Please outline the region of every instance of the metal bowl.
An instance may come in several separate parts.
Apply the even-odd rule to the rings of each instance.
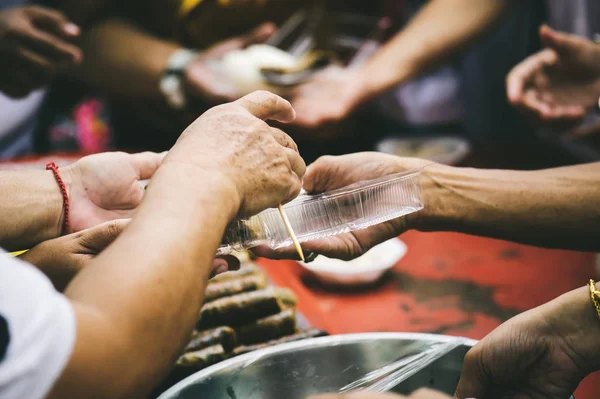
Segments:
[[[268,399],[272,398],[301,399],[319,393],[336,392],[344,386],[362,377],[367,373],[395,361],[402,349],[416,342],[427,341],[446,342],[455,338],[436,335],[400,333],[370,333],[364,334],[332,336],[312,339],[281,345],[230,359],[199,372],[177,384],[162,395],[158,399],[196,399],[200,398],[249,399]],[[430,387],[449,394],[453,394],[459,379],[464,355],[477,341],[469,341],[463,346],[457,348],[399,385],[394,392],[408,394],[421,387]]]

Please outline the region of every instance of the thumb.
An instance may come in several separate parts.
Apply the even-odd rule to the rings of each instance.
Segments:
[[[131,163],[138,174],[140,180],[151,179],[154,174],[158,169],[167,153],[167,152],[158,153],[150,152],[144,152],[130,155]]]
[[[348,185],[345,178],[339,178],[339,174],[340,168],[335,156],[322,156],[316,160],[313,164],[309,165],[303,178],[303,187],[305,191],[311,194],[316,194],[331,190],[334,190]]]
[[[129,223],[131,219],[120,219],[107,222],[102,224],[78,233],[79,245],[86,250],[90,254],[95,255],[99,253],[115,241],[120,234]]]
[[[548,25],[543,25],[540,29],[540,37],[544,47],[550,48],[561,54],[572,54],[580,51],[582,43],[582,39],[577,36],[553,30]]]
[[[454,399],[469,399],[486,397],[486,386],[485,379],[487,378],[485,372],[482,368],[483,365],[479,356],[477,346],[474,346],[467,354],[464,359],[462,372],[458,386],[454,395]]]

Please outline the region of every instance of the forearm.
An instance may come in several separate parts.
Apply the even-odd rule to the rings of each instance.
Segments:
[[[78,346],[95,341],[103,343],[93,355],[88,354],[84,361],[99,361],[113,366],[101,368],[105,375],[94,377],[96,381],[114,381],[111,387],[100,387],[80,376],[72,376],[83,397],[99,388],[98,397],[111,397],[119,393],[127,398],[156,383],[184,345],[198,317],[205,285],[209,275],[211,263],[225,228],[237,209],[230,191],[221,182],[206,176],[205,192],[199,192],[187,183],[192,179],[198,179],[199,170],[164,165],[154,177],[136,217],[115,243],[88,265],[71,283],[66,292],[78,312],[79,335],[75,350],[77,357]],[[85,317],[96,317],[95,323],[86,323]],[[94,331],[85,331],[85,325],[94,324]],[[67,385],[71,391],[75,388],[72,383]],[[146,310],[152,306],[152,313]],[[61,394],[59,386],[57,397]]]
[[[27,249],[43,241],[58,237],[61,233],[63,221],[63,197],[56,181],[51,171],[15,171],[0,173],[0,220],[2,220],[2,233],[0,246],[8,251]],[[70,185],[69,173],[61,174],[65,184]]]
[[[125,20],[117,18],[112,18],[101,22],[92,27],[83,34],[80,44],[85,55],[82,65],[74,72],[74,76],[87,84],[97,87],[114,94],[132,97],[160,97],[159,85],[160,79],[167,65],[169,57],[180,47],[176,43],[163,40],[145,32],[140,28]]]
[[[423,188],[426,204],[426,210],[419,219],[420,229],[454,231],[503,239],[546,247],[595,251],[600,249],[600,163],[528,172],[516,171],[457,168],[436,165],[426,169]]]
[[[373,97],[389,89],[394,86],[417,76],[435,67],[479,36],[498,20],[509,5],[509,0],[432,0],[420,11],[404,29],[375,55],[362,69],[360,74],[364,79],[364,96],[368,98]]]

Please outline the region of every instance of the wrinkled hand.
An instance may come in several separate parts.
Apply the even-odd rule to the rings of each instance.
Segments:
[[[382,393],[360,392],[349,394],[328,394],[316,396],[309,399],[450,399],[450,396],[428,389],[421,389],[408,396],[405,396],[388,393]]]
[[[311,80],[297,87],[292,93],[292,104],[297,113],[296,125],[307,128],[316,128],[326,124],[335,123],[347,118],[361,104],[361,79],[358,73],[335,66],[326,69],[318,74]]]
[[[560,399],[569,398],[584,377],[598,368],[598,334],[600,326],[586,288],[565,295],[545,305],[522,314],[504,323],[469,351],[464,361],[462,374],[456,395],[458,399],[473,398],[497,398]]]
[[[507,77],[507,87],[508,97],[511,103],[536,119],[545,122],[551,122],[570,123],[579,121],[591,107],[598,107],[598,100],[600,96],[600,46],[587,39],[567,34],[556,32],[545,26],[540,31],[542,41],[546,48],[540,52],[530,57],[514,68]]]
[[[205,113],[186,129],[165,159],[164,164],[176,163],[180,166],[187,165],[197,173],[214,177],[215,181],[228,187],[232,199],[240,200],[235,208],[240,216],[248,216],[290,200],[297,196],[301,188],[301,183],[306,167],[293,140],[281,130],[269,126],[265,121],[272,120],[284,123],[291,122],[295,116],[294,110],[287,101],[269,92],[259,91],[246,96],[235,102],[215,107]]]
[[[12,97],[24,97],[32,91],[45,85],[51,81],[57,73],[73,67],[82,61],[82,51],[69,42],[79,35],[79,28],[68,21],[66,17],[59,12],[36,6],[17,7],[0,11],[0,67],[0,91]]]
[[[61,174],[68,186],[70,205],[70,229],[67,233],[77,232],[113,219],[131,218],[143,198],[144,190],[138,181],[151,178],[160,165],[165,154],[159,154],[148,152],[136,154],[128,154],[119,152],[92,155],[83,158],[74,164],[61,170]]]
[[[185,80],[188,93],[192,96],[200,97],[212,104],[219,104],[235,100],[239,97],[237,94],[237,89],[229,82],[220,77],[211,66],[211,63],[217,62],[227,53],[231,51],[245,48],[253,44],[264,43],[269,39],[276,29],[275,25],[271,23],[265,23],[247,34],[243,36],[232,38],[216,44],[202,53],[186,68],[185,75]]]
[[[314,194],[337,189],[362,181],[375,179],[396,173],[426,166],[432,162],[418,159],[402,158],[386,154],[365,152],[335,157],[331,156],[322,157],[308,167],[304,180],[304,188],[309,194]],[[307,242],[302,244],[304,250],[334,258],[349,260],[360,256],[374,246],[397,236],[409,228],[409,217],[403,217],[366,229]],[[282,258],[291,259],[296,259],[297,255],[292,247],[274,251],[266,247],[259,247],[255,251],[258,256],[278,259]]]

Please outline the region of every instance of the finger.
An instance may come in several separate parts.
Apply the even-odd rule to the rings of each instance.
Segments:
[[[37,6],[27,7],[26,11],[31,18],[35,26],[45,30],[50,33],[54,33],[69,38],[74,38],[80,35],[80,28],[76,25],[68,20],[68,19],[65,15],[58,11],[53,10]]]
[[[148,152],[139,153],[130,155],[131,159],[131,163],[137,172],[138,176],[138,180],[151,179],[154,174],[158,169],[167,153],[165,152],[160,153]]]
[[[557,54],[551,50],[546,50],[529,57],[514,68],[509,74],[507,78],[507,94],[510,101],[513,105],[517,105],[521,103],[523,98],[524,92],[526,85],[535,73],[539,71],[542,67],[554,64],[557,60]]]
[[[297,145],[291,137],[280,129],[271,127],[271,133],[278,143],[284,147],[286,147],[295,151],[298,152],[298,148]]]
[[[287,148],[284,150],[286,153],[286,155],[290,163],[290,166],[293,172],[297,177],[301,181],[306,171],[306,165],[304,161],[297,151]],[[301,183],[299,188],[301,190]]]
[[[300,260],[297,250],[292,246],[274,250],[266,245],[261,245],[250,250],[258,257],[261,257],[276,260]]]
[[[467,354],[464,359],[462,373],[454,396],[458,399],[481,398],[488,397],[484,382],[485,370],[481,370],[481,362],[478,358],[478,350],[476,345]]]
[[[111,244],[121,233],[129,223],[131,219],[117,219],[119,220],[114,220],[77,233],[79,240],[79,245],[86,250],[87,250],[94,254],[99,253]]]
[[[544,47],[550,48],[563,55],[569,56],[580,51],[582,47],[586,45],[587,40],[575,35],[559,32],[552,29],[548,25],[543,25],[540,29],[540,37]]]
[[[553,109],[550,105],[541,100],[537,92],[532,90],[528,90],[523,97],[522,106],[529,111],[534,113],[538,117],[542,119],[550,119],[554,118]]]
[[[253,115],[258,118],[264,120],[273,120],[284,123],[292,122],[295,118],[295,112],[290,103],[282,98],[272,93],[265,91],[256,91],[239,99],[235,103],[240,105],[249,111]]]
[[[51,82],[55,77],[57,72],[57,68],[56,64],[50,61],[45,57],[26,48],[20,48],[15,55],[14,62],[14,66],[17,70],[25,73],[29,76],[32,83],[37,87],[45,86]]]
[[[228,271],[238,270],[240,267],[240,261],[236,257],[232,256],[220,256],[213,259],[212,269],[210,278],[211,278]]]
[[[317,159],[313,164],[309,165],[303,179],[303,188],[309,193],[313,194],[325,192],[325,191],[337,189],[347,185],[345,179],[338,179],[339,169],[338,157],[332,156],[324,156]]]
[[[51,34],[39,30],[31,29],[24,37],[25,42],[33,47],[37,51],[53,59],[57,62],[62,62],[64,67],[70,67],[73,65],[77,65],[83,60],[83,53],[78,47],[67,42]]]

